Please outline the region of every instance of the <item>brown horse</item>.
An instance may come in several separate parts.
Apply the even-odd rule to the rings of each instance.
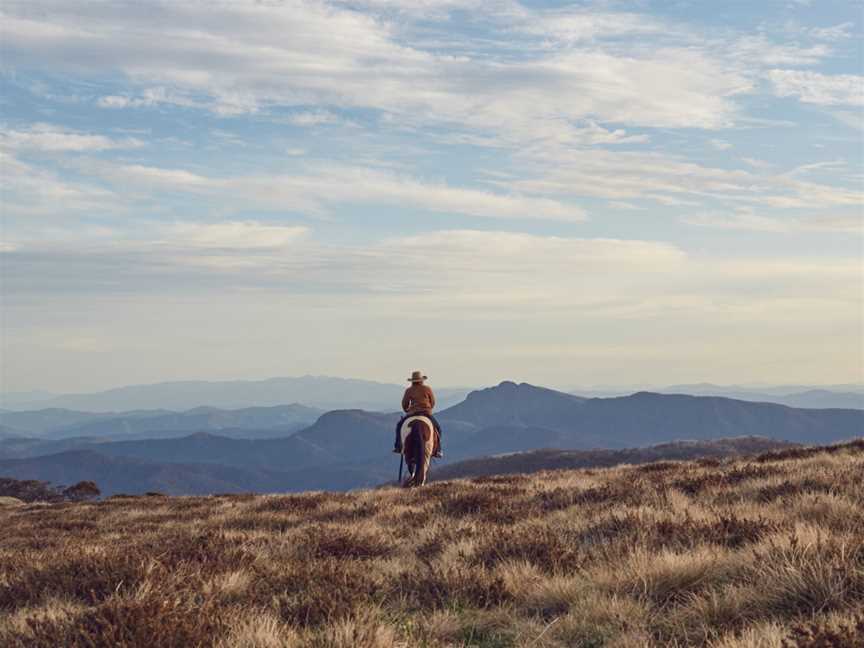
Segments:
[[[403,437],[403,453],[409,472],[409,477],[402,484],[406,488],[423,486],[426,482],[434,443],[434,429],[432,421],[425,417],[419,416],[409,418],[404,425],[402,433]],[[405,430],[407,426],[407,434]]]

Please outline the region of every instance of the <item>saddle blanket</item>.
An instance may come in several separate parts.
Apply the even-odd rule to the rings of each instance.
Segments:
[[[400,429],[401,440],[404,448],[405,439],[410,432],[410,423],[416,420],[424,421],[434,433],[434,426],[431,420],[426,416],[419,415],[421,416],[411,416],[405,419]]]

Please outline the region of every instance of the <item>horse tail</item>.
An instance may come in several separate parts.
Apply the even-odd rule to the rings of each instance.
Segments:
[[[422,484],[426,474],[423,464],[423,433],[420,428],[421,422],[415,421],[411,426],[411,435],[414,441],[411,445],[412,455],[411,460],[414,465],[414,478],[411,480],[415,487]]]
[[[415,486],[421,486],[425,484],[428,474],[428,470],[431,458],[434,430],[432,426],[420,421],[416,421],[412,426],[412,434],[416,435],[415,448],[415,469],[413,482]]]

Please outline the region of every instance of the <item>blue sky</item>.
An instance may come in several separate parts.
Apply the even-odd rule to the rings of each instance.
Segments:
[[[0,4],[2,95],[0,126],[2,206],[3,389],[77,391],[159,380],[247,378],[314,373],[395,381],[417,366],[444,384],[486,384],[507,378],[555,386],[688,382],[840,383],[864,381],[862,245],[863,113],[861,1],[669,2],[513,2],[509,0],[359,0],[351,2],[7,2]]]

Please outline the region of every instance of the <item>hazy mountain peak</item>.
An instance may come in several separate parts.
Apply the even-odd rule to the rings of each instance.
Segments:
[[[441,412],[441,418],[466,422],[483,427],[494,425],[523,425],[559,427],[560,421],[568,419],[571,411],[579,406],[586,400],[577,396],[525,383],[517,383],[510,381],[504,381],[496,386],[470,392],[463,402]]]
[[[227,438],[221,436],[212,434],[208,432],[202,431],[198,431],[184,437],[179,437],[182,439],[186,439],[200,441],[206,441],[212,439],[222,439]]]
[[[466,399],[486,397],[498,398],[504,395],[510,395],[517,393],[524,395],[538,394],[555,395],[555,396],[572,400],[581,400],[580,397],[574,395],[548,388],[538,386],[524,382],[518,383],[508,380],[504,380],[497,385],[472,391],[466,397]]]

